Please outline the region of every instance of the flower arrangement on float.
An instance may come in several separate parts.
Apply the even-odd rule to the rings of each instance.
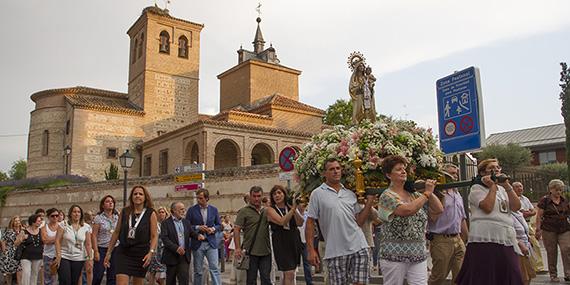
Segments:
[[[364,176],[364,182],[367,188],[380,188],[388,186],[388,182],[381,170],[383,158],[389,155],[400,155],[405,157],[409,160],[408,175],[408,180],[424,179],[428,178],[433,179],[437,178],[439,174],[439,168],[443,160],[443,154],[437,146],[436,141],[431,129],[427,129],[417,126],[416,122],[405,120],[396,120],[389,118],[383,118],[372,124],[367,119],[355,126],[335,126],[314,136],[311,141],[303,146],[295,162],[295,167],[301,192],[307,193],[319,186],[322,182],[321,174],[326,160],[330,158],[337,158],[343,168],[343,184],[349,189],[354,189],[356,168],[352,162],[358,158],[362,161],[361,169]]]

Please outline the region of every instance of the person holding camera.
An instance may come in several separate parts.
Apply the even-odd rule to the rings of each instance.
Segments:
[[[549,194],[543,197],[537,205],[538,209],[536,219],[536,230],[535,235],[538,240],[542,238],[547,254],[548,269],[551,281],[556,282],[560,281],[557,275],[558,245],[560,248],[564,271],[564,277],[565,281],[570,281],[570,224],[568,218],[570,215],[570,206],[569,202],[562,194],[565,188],[564,183],[558,179],[553,179],[548,183]]]
[[[270,191],[270,198],[271,206],[267,210],[267,214],[272,234],[273,251],[278,270],[283,272],[282,284],[287,285],[294,284],[295,278],[295,270],[300,263],[302,247],[299,231],[297,225],[303,225],[303,217],[296,211],[297,205],[295,199],[290,199],[293,201],[287,201],[287,192],[285,188],[279,185],[275,185]]]
[[[487,159],[480,162],[478,166],[479,183],[472,185],[468,199],[471,211],[469,235],[464,261],[457,278],[457,284],[489,284],[516,285],[523,284],[522,276],[518,254],[522,255],[516,236],[511,213],[520,209],[521,205],[520,200],[514,191],[506,176],[501,174],[501,168],[497,159]]]

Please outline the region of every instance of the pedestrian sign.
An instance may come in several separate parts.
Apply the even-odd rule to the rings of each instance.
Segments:
[[[485,141],[483,113],[482,98],[480,84],[479,70],[473,66],[440,79],[436,81],[440,148],[445,154],[449,154],[477,150],[484,146]]]

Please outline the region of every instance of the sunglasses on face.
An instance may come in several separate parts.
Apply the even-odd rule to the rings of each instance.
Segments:
[[[54,215],[50,215],[51,218],[57,217],[60,215],[56,214]]]

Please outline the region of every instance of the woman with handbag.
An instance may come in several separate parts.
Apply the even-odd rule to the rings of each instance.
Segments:
[[[554,179],[548,183],[549,194],[543,197],[537,205],[536,226],[537,229],[535,235],[538,240],[542,238],[547,254],[548,266],[551,282],[559,282],[557,271],[558,247],[560,247],[564,271],[564,277],[565,281],[570,281],[570,224],[568,220],[570,213],[570,206],[569,202],[562,194],[565,188],[564,183],[558,179]]]
[[[46,211],[48,221],[45,226],[41,228],[41,232],[42,240],[44,244],[43,260],[44,268],[44,285],[48,285],[57,284],[56,275],[51,273],[50,267],[55,259],[55,241],[57,232],[60,227],[57,219],[59,215],[59,211],[55,208],[51,208]]]
[[[20,284],[21,276],[21,271],[20,258],[15,259],[16,250],[19,245],[23,240],[24,236],[20,219],[18,216],[13,216],[9,222],[8,227],[3,236],[3,240],[5,243],[5,249],[3,253],[0,257],[0,273],[5,275],[7,284],[12,285],[12,279],[15,277],[17,281],[17,284]]]
[[[41,238],[40,227],[43,221],[42,217],[40,215],[33,214],[28,219],[29,226],[24,230],[24,238],[21,244],[22,248],[21,264],[22,268],[22,285],[37,285],[38,276],[42,262],[43,256],[43,242]]]

